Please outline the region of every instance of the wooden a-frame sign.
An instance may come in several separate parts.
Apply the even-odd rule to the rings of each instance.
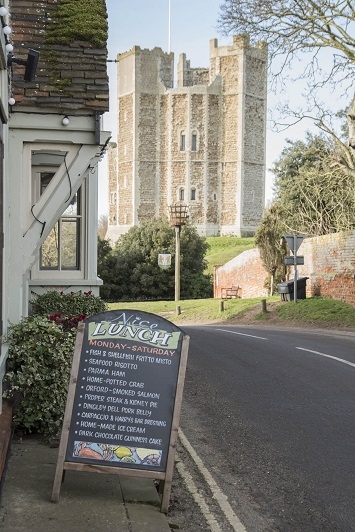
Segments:
[[[55,503],[59,501],[61,485],[66,470],[114,474],[159,480],[159,491],[161,498],[161,511],[166,513],[169,504],[188,351],[189,339],[176,325],[156,315],[135,310],[118,310],[102,313],[88,318],[79,324],[77,333],[65,412],[51,500]]]

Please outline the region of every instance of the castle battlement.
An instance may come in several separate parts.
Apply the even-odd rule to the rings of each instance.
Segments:
[[[190,205],[190,219],[203,235],[226,234],[245,236],[254,234],[262,217],[264,206],[267,76],[267,48],[263,46],[251,46],[248,36],[234,36],[232,45],[219,47],[216,39],[210,40],[210,64],[208,68],[192,68],[185,54],[180,54],[177,69],[177,88],[173,85],[174,53],[167,54],[159,48],[148,50],[135,46],[131,51],[118,55],[118,130],[117,149],[109,150],[109,236],[113,239],[141,221],[168,215],[168,206],[180,200]]]

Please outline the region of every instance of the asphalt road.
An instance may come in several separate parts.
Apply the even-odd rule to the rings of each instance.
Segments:
[[[296,329],[280,330],[264,328],[211,326],[182,327],[191,338],[180,426],[183,433],[222,492],[247,531],[348,532],[355,531],[355,335],[303,332]],[[193,467],[187,452],[181,451],[183,460],[193,472]],[[220,530],[237,530],[228,518]],[[215,504],[213,490],[206,496],[212,506]]]

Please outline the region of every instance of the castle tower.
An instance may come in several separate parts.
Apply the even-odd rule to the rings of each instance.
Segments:
[[[260,222],[264,206],[266,112],[266,85],[267,51],[264,47],[250,47],[247,37],[235,37],[231,46],[219,47],[216,39],[210,42],[210,68],[192,68],[184,53],[179,56],[177,87],[173,89],[173,54],[166,54],[160,49],[142,50],[138,47],[118,56],[118,137],[117,148],[113,144],[109,151],[109,236],[113,241],[132,226],[149,219],[168,215],[168,205],[181,201],[190,205],[190,219],[202,235],[233,234],[239,236],[248,236],[254,234]]]

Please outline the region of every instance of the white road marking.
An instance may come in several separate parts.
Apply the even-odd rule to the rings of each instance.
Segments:
[[[309,352],[321,356],[332,359],[351,366],[354,367],[355,367],[355,363],[350,362],[346,360],[333,356],[329,355],[319,352],[304,348],[300,347],[296,347],[296,349]]]
[[[179,429],[179,437],[182,444],[191,457],[210,488],[213,494],[214,499],[216,500],[225,516],[233,528],[237,532],[246,532],[246,529],[234,512],[228,501],[228,499],[221,490],[210,473],[204,465],[201,459],[197,454],[185,436],[181,429]],[[214,528],[213,531],[218,529]]]
[[[257,336],[233,331],[222,329],[217,328],[216,330],[226,332],[233,334],[250,337],[258,339],[267,340],[269,340],[266,338]]]
[[[176,463],[176,467],[180,475],[185,482],[186,486],[188,490],[199,507],[202,513],[205,518],[208,525],[213,532],[222,532],[214,515],[210,512],[209,507],[206,501],[199,491],[190,474],[187,470],[181,460]],[[176,456],[178,461],[179,459],[178,454]]]

